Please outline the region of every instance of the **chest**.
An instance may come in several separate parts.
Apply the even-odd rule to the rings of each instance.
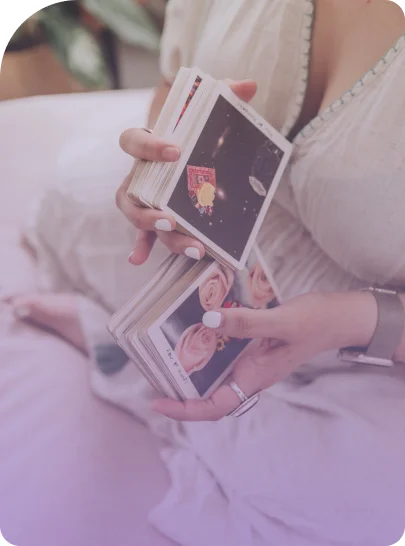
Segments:
[[[315,118],[296,139],[292,160],[282,185],[289,189],[284,198],[283,206],[290,209],[303,225],[315,243],[336,263],[346,271],[373,284],[392,284],[405,285],[405,102],[403,95],[394,91],[404,84],[405,36],[397,44],[398,53],[393,49],[385,62],[378,63],[375,74],[369,72],[363,83],[355,86],[353,95],[347,93],[320,117]]]
[[[351,0],[342,8],[342,0],[232,0],[211,0],[209,16],[205,24],[199,31],[198,44],[193,56],[193,64],[206,71],[218,79],[254,79],[258,84],[258,92],[251,104],[278,129],[282,130],[292,138],[312,119],[347,90],[381,58],[405,29],[405,20],[401,10],[396,4],[382,0],[372,0],[369,4],[362,0]]]
[[[290,138],[294,138],[299,131],[321,112],[338,99],[373,66],[380,60],[405,29],[405,19],[399,7],[391,2],[356,0],[346,4],[342,10],[342,0],[316,0],[312,24],[310,62],[308,68],[308,82],[302,109],[290,134]]]

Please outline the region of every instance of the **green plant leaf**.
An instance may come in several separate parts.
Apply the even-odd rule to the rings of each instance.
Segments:
[[[81,3],[88,12],[101,21],[119,37],[123,41],[131,45],[142,47],[151,51],[158,51],[160,46],[160,32],[146,9],[134,0],[81,0]]]
[[[54,5],[42,10],[40,20],[49,43],[58,57],[70,73],[85,87],[93,89],[105,89],[111,87],[111,78],[102,47],[92,33],[74,17],[63,9],[63,5]]]

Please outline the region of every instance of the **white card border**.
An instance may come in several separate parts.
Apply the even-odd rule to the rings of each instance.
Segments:
[[[224,258],[234,267],[239,270],[243,269],[269,208],[271,202],[277,189],[292,153],[292,144],[253,110],[253,108],[236,97],[229,87],[219,82],[215,87],[198,126],[202,130],[196,130],[194,134],[185,147],[168,186],[162,199],[161,210],[171,214],[177,222],[220,256]],[[259,213],[239,261],[226,252],[210,239],[195,228],[169,207],[168,203],[183,171],[186,167],[192,152],[219,96],[223,96],[230,103],[243,115],[249,120],[283,151],[283,157],[281,161]]]

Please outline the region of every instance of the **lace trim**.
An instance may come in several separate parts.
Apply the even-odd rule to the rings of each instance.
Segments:
[[[298,120],[301,113],[307,89],[309,74],[309,68],[311,51],[312,37],[312,32],[314,19],[315,5],[315,0],[305,0],[304,15],[304,20],[301,38],[301,65],[299,77],[299,83],[296,101],[296,103],[289,115],[283,127],[282,133],[288,136],[291,131]]]
[[[348,104],[366,88],[374,79],[385,71],[399,54],[405,46],[405,32],[397,41],[391,49],[378,61],[376,65],[372,68],[338,99],[332,103],[305,126],[297,135],[294,140],[294,143],[301,141],[310,135],[327,121],[338,111],[344,106]],[[303,71],[308,69],[303,65]]]

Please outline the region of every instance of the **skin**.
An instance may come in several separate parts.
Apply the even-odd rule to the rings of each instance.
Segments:
[[[221,323],[218,331],[231,337],[252,338],[271,338],[279,341],[278,345],[262,354],[239,360],[232,377],[248,396],[266,388],[285,378],[300,366],[322,352],[348,346],[365,347],[369,344],[377,323],[377,307],[374,297],[369,293],[333,293],[329,294],[309,294],[295,298],[274,310],[221,309]],[[315,15],[308,87],[301,114],[290,136],[292,138],[314,117],[347,90],[383,56],[405,30],[404,13],[395,3],[384,0],[318,0]],[[139,209],[125,196],[130,179],[129,175],[117,193],[117,205],[131,222],[141,230],[130,262],[136,265],[145,262],[157,237],[174,253],[183,253],[187,247],[198,247],[202,258],[203,249],[199,242],[177,233],[156,231],[154,225],[157,218],[167,218],[175,230],[175,220],[158,211]],[[223,385],[207,401],[188,401],[183,403],[167,399],[154,402],[154,410],[174,419],[196,421],[221,419],[239,405],[239,399],[228,385]],[[139,129],[128,129],[121,137],[121,149],[135,157],[156,161],[164,161],[163,154],[171,145]],[[230,84],[235,93],[247,102],[253,97],[256,89],[255,82],[245,81]],[[152,128],[158,110],[169,90],[168,84],[164,84],[158,93],[151,111],[150,124]],[[394,359],[405,363],[405,333]],[[177,150],[174,160],[178,159],[181,150]],[[401,295],[402,301],[405,305],[405,296]]]
[[[367,346],[375,329],[377,318],[377,307],[373,296],[368,293],[337,293],[333,294],[309,294],[295,298],[276,309],[267,311],[240,309],[221,309],[221,323],[218,331],[231,337],[276,339],[279,343],[265,353],[256,354],[238,362],[233,378],[248,396],[264,389],[286,377],[304,363],[324,351],[347,346]],[[404,14],[396,4],[387,0],[317,0],[313,34],[308,87],[301,114],[290,136],[291,139],[314,117],[329,104],[338,98],[383,56],[405,30]],[[87,350],[78,315],[78,301],[74,294],[50,294],[19,295],[8,300],[18,318],[54,331],[86,354]],[[146,261],[157,237],[174,253],[183,253],[188,246],[197,248],[202,258],[204,250],[201,244],[174,231],[175,221],[161,212],[137,208],[125,195],[133,173],[129,173],[117,192],[117,204],[129,221],[139,228],[136,246],[130,258],[131,264],[138,265]],[[155,402],[155,410],[175,419],[184,420],[218,420],[240,405],[239,399],[226,384],[217,390],[209,400],[182,403],[166,399]],[[181,153],[170,144],[138,128],[125,130],[120,139],[121,148],[133,157],[154,161],[166,161],[168,151],[173,162]],[[164,81],[159,88],[150,109],[149,127],[153,127],[170,90],[170,84]],[[236,94],[248,103],[257,91],[255,81],[228,82]],[[156,220],[167,217],[172,228],[170,233],[155,230]],[[395,355],[395,360],[405,363],[405,334]],[[405,295],[400,296],[405,305]]]

